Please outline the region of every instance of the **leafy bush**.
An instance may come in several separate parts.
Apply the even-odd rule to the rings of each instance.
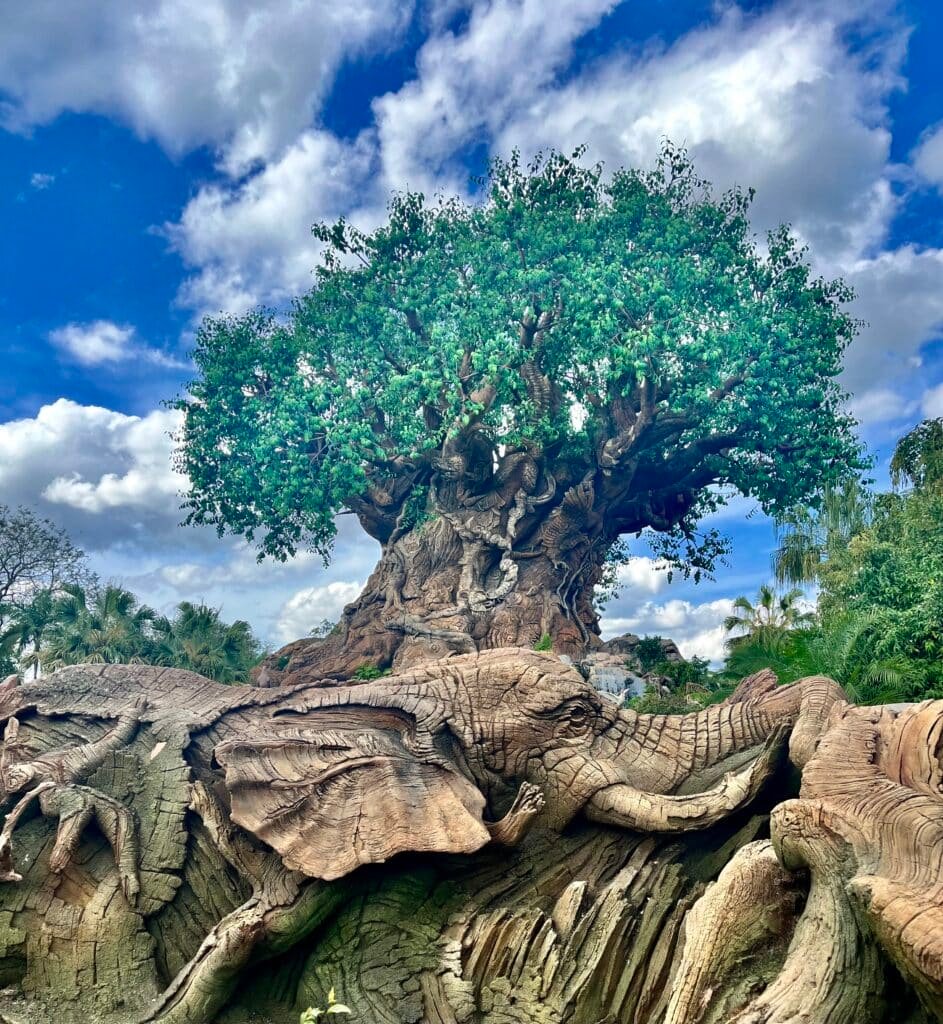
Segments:
[[[660,663],[664,661],[665,655],[662,636],[655,635],[642,637],[634,653],[643,672],[650,672]]]
[[[380,678],[389,674],[390,669],[381,669],[373,663],[368,662],[359,666],[353,674],[354,678],[361,680],[372,680]]]

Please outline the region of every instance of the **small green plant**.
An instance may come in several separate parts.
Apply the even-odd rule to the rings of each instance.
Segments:
[[[372,680],[380,678],[389,674],[389,669],[380,669],[377,665],[367,662],[358,667],[353,674],[354,678],[361,680]]]
[[[300,1024],[315,1024],[323,1016],[331,1014],[351,1014],[350,1008],[343,1004],[336,1001],[335,991],[332,986],[327,996],[327,1007],[324,1009],[317,1007],[310,1007],[301,1013],[300,1020]]]
[[[656,665],[664,660],[665,654],[662,637],[657,635],[644,636],[635,648],[634,653],[643,672],[652,671]]]
[[[533,650],[541,652],[551,652],[553,649],[553,644],[551,636],[545,632],[534,645]]]

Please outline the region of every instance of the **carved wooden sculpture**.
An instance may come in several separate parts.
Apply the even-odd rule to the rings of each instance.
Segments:
[[[6,724],[0,771],[8,811],[0,842],[0,982],[0,1013],[9,1021],[289,1022],[334,985],[365,1021],[687,1024],[876,1024],[943,1020],[943,766],[943,701],[895,710],[850,707],[836,683],[817,677],[779,688],[769,673],[748,679],[728,702],[687,717],[641,716],[599,696],[554,656],[513,649],[453,658],[373,683],[278,690],[220,686],[187,672],[136,666],[76,666],[33,684],[0,686],[0,720]]]

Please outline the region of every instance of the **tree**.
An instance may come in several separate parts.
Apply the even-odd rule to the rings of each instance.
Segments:
[[[3,608],[9,614],[13,607],[28,604],[36,592],[43,589],[54,590],[64,583],[90,584],[95,578],[88,567],[85,554],[72,543],[65,531],[25,507],[13,508],[0,504],[0,625],[4,617]]]
[[[387,222],[369,235],[342,221],[314,228],[326,250],[313,287],[283,320],[263,311],[204,321],[193,355],[199,372],[184,398],[179,468],[189,475],[188,521],[243,535],[259,545],[261,555],[289,558],[301,544],[329,557],[338,514],[353,513],[383,552],[362,596],[345,610],[336,635],[294,643],[269,664],[286,666],[286,678],[348,674],[361,663],[404,666],[430,655],[514,644],[529,646],[548,633],[556,651],[573,654],[598,641],[593,589],[605,572],[607,554],[621,536],[650,531],[659,554],[699,577],[724,549],[720,538],[698,524],[734,490],[752,496],[771,514],[813,498],[821,482],[837,482],[863,465],[836,376],[856,325],[843,308],[851,293],[842,282],[814,279],[803,250],[785,227],[771,234],[762,253],[749,229],[749,195],[737,190],[715,197],[682,152],[666,146],[654,171],[620,170],[611,175],[556,153],[524,167],[518,156],[492,164],[478,205],[408,192],[393,197]]]
[[[228,625],[220,619],[219,609],[184,601],[179,604],[174,618],[159,617],[152,624],[153,640],[148,659],[151,663],[186,669],[223,683],[244,683],[249,681],[249,672],[259,659],[262,650],[247,622],[240,619]]]
[[[642,671],[647,672],[651,671],[659,664],[665,661],[665,649],[663,639],[660,635],[648,635],[641,638],[635,648],[634,654]]]
[[[908,483],[918,490],[943,484],[943,418],[924,420],[900,440],[895,449],[890,465],[892,481],[898,487]]]
[[[772,587],[764,584],[759,589],[756,600],[752,603],[746,596],[738,596],[733,603],[734,611],[724,619],[725,632],[743,631],[728,641],[729,645],[734,646],[746,639],[754,640],[759,639],[774,643],[789,631],[812,621],[812,613],[801,610],[798,604],[803,595],[801,590],[796,588],[778,596]]]
[[[147,661],[150,651],[149,628],[155,617],[153,609],[140,605],[134,594],[116,585],[109,585],[94,591],[87,591],[78,585],[68,584],[63,587],[63,593],[53,601],[52,621],[39,652],[40,663],[44,671],[81,663],[130,663]]]
[[[788,510],[778,521],[778,545],[773,556],[773,565],[776,581],[780,583],[804,584],[818,581],[824,563],[845,551],[851,539],[868,526],[872,512],[872,496],[861,481],[851,477],[838,485],[827,484],[823,487],[820,501],[817,505],[800,505]]]
[[[10,605],[0,636],[0,651],[13,662],[11,671],[18,666],[27,671],[32,668],[35,678],[39,674],[41,662],[41,652],[49,629],[55,620],[56,604],[53,590],[44,588],[34,593],[29,602]]]

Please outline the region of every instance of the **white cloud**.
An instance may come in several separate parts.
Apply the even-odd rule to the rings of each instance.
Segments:
[[[359,595],[364,585],[359,582],[335,581],[324,585],[308,587],[298,591],[284,603],[281,609],[275,631],[276,636],[281,642],[286,643],[309,634],[311,630],[325,620],[333,622],[337,621],[344,607]]]
[[[142,0],[129,4],[79,0],[64,5],[58,0],[33,0],[30,4],[6,5],[0,43],[0,89],[7,97],[0,105],[0,125],[17,131],[50,121],[63,111],[90,111],[113,115],[127,122],[142,136],[155,137],[174,154],[204,143],[224,147],[226,168],[238,173],[256,159],[269,159],[309,124],[342,57],[391,43],[408,23],[413,5],[395,0],[257,0],[251,4],[240,0]]]
[[[163,352],[146,346],[136,339],[134,328],[128,325],[120,325],[108,320],[98,320],[87,323],[69,323],[50,332],[49,339],[52,344],[70,358],[85,366],[96,366],[126,362],[132,358],[156,365],[171,368],[182,368],[187,364],[170,356]]]
[[[667,562],[643,556],[632,556],[626,563],[619,567],[618,574],[618,581],[621,586],[629,588],[633,591],[654,594],[661,592],[668,584],[667,572],[669,567]]]
[[[50,173],[35,172],[31,175],[30,182],[30,186],[37,191],[41,191],[50,187],[55,182],[55,175]]]
[[[128,358],[131,340],[135,331],[129,326],[122,326],[106,320],[99,320],[86,324],[71,323],[52,331],[48,339],[58,348],[66,353],[82,364],[92,366],[104,363],[121,361]]]
[[[6,504],[28,504],[54,516],[80,544],[97,550],[132,538],[146,545],[166,543],[180,520],[179,495],[187,481],[172,469],[172,433],[179,425],[179,412],[158,409],[141,418],[94,406],[83,406],[63,398],[41,408],[35,417],[0,423],[0,491]]]
[[[858,394],[849,404],[849,410],[854,417],[864,424],[880,423],[903,418],[909,416],[916,408],[916,404],[893,390],[885,387],[876,387]]]
[[[524,109],[550,88],[557,74],[569,64],[573,43],[617,4],[612,0],[496,0],[474,6],[465,30],[459,34],[444,32],[431,36],[417,57],[417,77],[398,91],[373,101],[386,180],[392,187],[439,188],[461,189],[466,175],[453,162],[463,147],[494,137],[516,112]]]
[[[183,594],[200,588],[237,585],[242,586],[254,586],[270,582],[273,578],[301,572],[311,574],[318,570],[321,559],[311,551],[300,551],[287,562],[258,561],[256,549],[242,541],[235,541],[230,548],[231,556],[228,560],[208,566],[205,562],[185,562],[164,566],[159,572],[163,581]]]
[[[869,258],[853,261],[843,274],[858,293],[854,312],[868,323],[851,346],[846,361],[845,384],[853,391],[867,391],[879,380],[884,388],[889,381],[912,372],[921,347],[943,329],[943,249],[919,249],[911,244]]]
[[[667,48],[652,48],[640,54],[617,54],[557,89],[549,89],[515,112],[498,135],[498,148],[506,151],[515,144],[529,151],[552,145],[568,149],[588,141],[592,157],[602,157],[610,166],[648,164],[664,136],[689,147],[699,172],[722,188],[738,183],[758,190],[752,218],[760,230],[788,220],[810,242],[820,259],[838,260],[882,238],[895,205],[885,173],[890,143],[884,108],[887,94],[895,87],[905,36],[890,37],[876,54],[851,56],[843,36],[849,22],[861,14],[860,5],[783,4],[762,17],[748,17],[734,7],[727,8],[716,25],[689,33]]]
[[[943,188],[943,124],[938,124],[926,132],[912,155],[912,163],[917,172],[925,179],[938,187]]]
[[[212,312],[239,312],[261,301],[279,303],[309,288],[321,246],[310,234],[314,220],[332,220],[356,206],[361,209],[353,221],[364,226],[379,220],[387,197],[376,192],[376,212],[365,210],[372,193],[375,157],[367,136],[348,144],[323,131],[312,130],[302,133],[282,156],[233,190],[220,185],[204,187],[186,207],[178,224],[164,226],[170,240],[188,264],[199,269],[181,289],[181,301],[187,306]]]
[[[943,382],[935,387],[924,392],[921,402],[922,411],[925,418],[932,418],[943,417]]]
[[[723,628],[723,619],[733,611],[733,601],[728,597],[698,604],[675,598],[659,604],[647,600],[632,614],[618,618],[604,618],[601,623],[604,639],[629,631],[641,635],[661,635],[674,639],[685,658],[700,656],[716,664],[723,660],[726,634]]]

